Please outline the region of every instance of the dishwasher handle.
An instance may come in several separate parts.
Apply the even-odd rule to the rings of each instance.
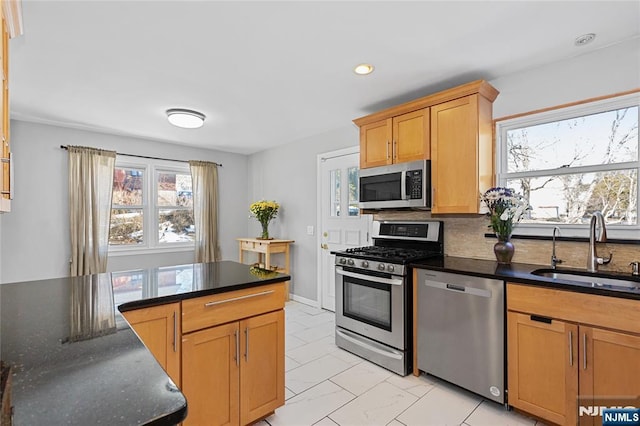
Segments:
[[[423,284],[427,287],[456,293],[476,296],[490,298],[492,297],[492,291],[488,289],[478,288],[469,286],[465,286],[456,284],[451,284],[437,281],[433,281],[425,280]]]

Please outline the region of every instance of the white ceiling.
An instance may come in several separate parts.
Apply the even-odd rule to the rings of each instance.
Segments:
[[[122,134],[218,150],[247,154],[350,125],[353,118],[474,79],[491,80],[517,71],[579,55],[633,38],[640,42],[640,2],[636,1],[356,1],[352,2],[264,1],[41,1],[23,0],[24,35],[11,41],[11,118]],[[176,107],[199,110],[208,116],[204,127],[195,130],[174,128],[166,121],[165,110]],[[351,69],[360,62],[374,63],[375,73],[365,77],[355,75]],[[598,34],[594,43],[578,48],[572,44],[577,36],[591,32]]]

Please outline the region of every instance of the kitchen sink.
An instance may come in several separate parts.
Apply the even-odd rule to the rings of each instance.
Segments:
[[[598,274],[591,274],[587,272],[546,269],[533,270],[532,274],[537,276],[549,278],[563,282],[576,284],[587,285],[594,287],[615,288],[621,289],[636,290],[640,290],[640,281],[634,281],[630,279],[599,276]]]

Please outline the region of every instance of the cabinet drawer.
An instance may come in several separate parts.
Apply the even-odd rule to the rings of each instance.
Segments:
[[[257,242],[247,241],[243,241],[242,240],[241,245],[242,250],[245,250],[255,252],[266,253],[268,248],[268,244]]]
[[[640,303],[636,300],[575,292],[566,290],[560,290],[529,285],[507,283],[507,310],[540,315],[551,318],[614,329],[634,333],[640,333]]]
[[[268,285],[196,298],[182,301],[182,332],[186,333],[225,323],[242,319],[283,308],[285,299],[284,288],[284,283],[277,283]]]

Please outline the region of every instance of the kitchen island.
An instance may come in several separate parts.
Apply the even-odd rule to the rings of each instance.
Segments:
[[[14,406],[14,425],[88,424],[142,424],[169,425],[181,422],[187,414],[187,400],[177,385],[171,380],[123,317],[122,312],[281,283],[290,279],[289,275],[257,271],[248,265],[225,261],[205,264],[194,264],[66,278],[60,278],[0,285],[0,304],[1,330],[0,351],[2,360],[13,367],[12,402]]]

